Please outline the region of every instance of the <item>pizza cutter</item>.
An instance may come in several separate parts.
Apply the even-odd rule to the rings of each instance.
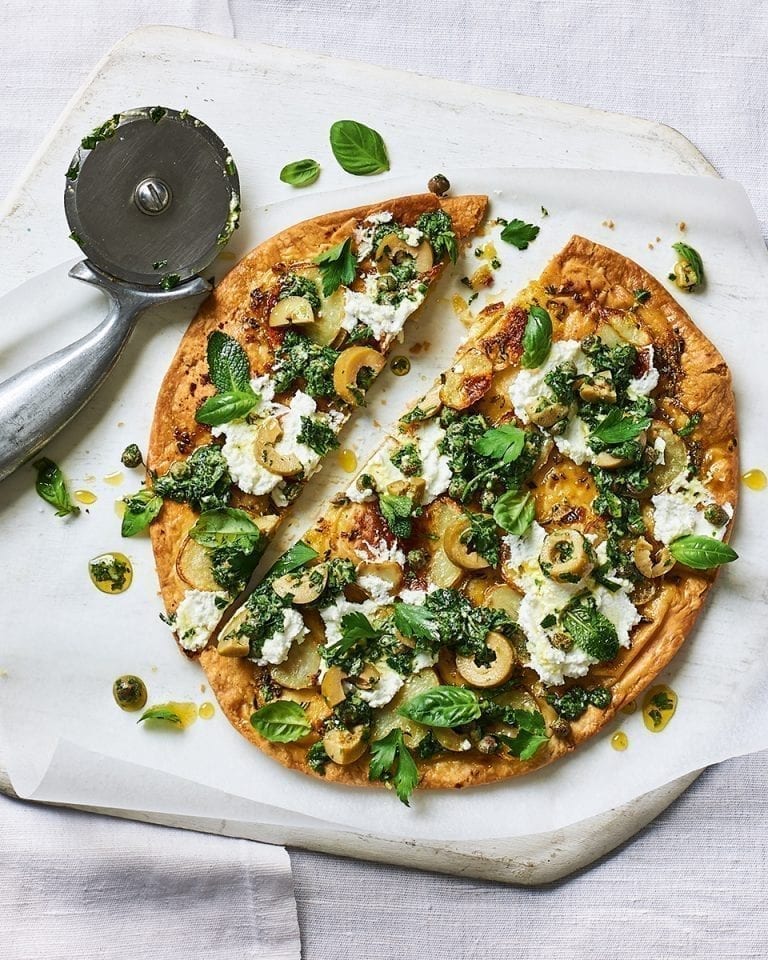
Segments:
[[[69,276],[100,288],[110,301],[106,318],[84,337],[39,361],[0,384],[0,481],[37,452],[83,408],[108,376],[126,344],[140,314],[150,307],[209,292],[211,285],[198,273],[211,263],[237,227],[240,207],[238,174],[227,148],[210,128],[186,112],[154,106],[118,113],[83,139],[66,175],[65,210],[72,236],[87,257],[69,270]]]

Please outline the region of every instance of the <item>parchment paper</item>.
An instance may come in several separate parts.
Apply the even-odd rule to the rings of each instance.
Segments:
[[[607,810],[705,765],[768,746],[768,660],[765,656],[766,565],[762,543],[768,512],[768,494],[743,490],[733,542],[742,559],[723,570],[699,624],[663,678],[680,694],[677,713],[663,734],[646,731],[639,712],[622,718],[570,757],[535,774],[501,784],[459,792],[417,792],[408,811],[386,790],[341,788],[293,773],[269,760],[232,730],[220,712],[182,732],[143,729],[112,703],[111,682],[123,672],[137,673],[147,681],[151,702],[211,699],[201,670],[179,654],[159,616],[161,609],[149,543],[145,538],[121,540],[114,502],[139,487],[140,473],[122,468],[118,456],[129,441],[145,448],[157,388],[195,304],[180,304],[145,317],[118,367],[93,403],[45,451],[64,468],[73,489],[91,489],[99,499],[78,518],[61,520],[35,496],[33,470],[24,467],[0,488],[0,570],[4,581],[0,656],[0,739],[7,768],[17,793],[27,798],[128,809],[226,816],[234,808],[241,820],[337,826],[382,836],[459,841],[550,831]],[[684,238],[702,253],[709,281],[704,292],[678,297],[700,327],[715,341],[733,370],[739,407],[742,468],[766,466],[768,262],[753,211],[739,185],[707,179],[555,170],[447,171],[456,192],[487,192],[492,200],[491,217],[519,218],[542,225],[538,239],[523,253],[497,240],[498,229],[491,230],[503,265],[492,291],[480,295],[473,308],[517,292],[576,231],[633,257],[662,281],[676,260],[670,244]],[[101,294],[67,278],[64,264],[0,300],[0,376],[5,376],[90,329],[104,313]],[[402,379],[385,372],[372,392],[367,411],[341,438],[362,460],[378,435],[448,362],[465,331],[448,306],[452,292],[468,293],[457,281],[479,263],[469,251],[406,334],[402,352],[418,342],[430,347],[413,356],[411,373]],[[220,277],[244,251],[284,226],[323,211],[423,189],[427,176],[360,185],[340,195],[308,192],[287,203],[244,212],[244,225],[215,268]],[[90,585],[86,562],[99,553],[122,549],[134,563],[134,585],[120,597],[101,594]],[[333,459],[310,486],[274,550],[280,550],[310,523],[326,496],[350,481]],[[620,726],[631,740],[624,754],[610,749],[609,737]],[[102,479],[119,469],[126,477],[114,487]]]

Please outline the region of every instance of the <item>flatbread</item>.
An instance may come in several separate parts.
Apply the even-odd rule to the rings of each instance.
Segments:
[[[730,373],[721,355],[666,289],[641,267],[615,251],[576,235],[512,305],[494,304],[482,311],[467,343],[459,351],[452,371],[466,372],[472,357],[483,356],[494,364],[493,384],[478,391],[477,405],[494,423],[503,409],[502,392],[519,365],[527,308],[533,301],[548,309],[553,319],[553,340],[579,339],[595,331],[599,324],[615,322],[631,336],[630,324],[650,335],[661,380],[653,395],[669,422],[696,411],[702,418],[687,446],[716,501],[735,506],[738,495],[737,422]],[[656,595],[640,609],[644,620],[632,630],[632,645],[612,661],[593,666],[579,685],[600,683],[609,689],[613,698],[607,710],[590,706],[563,737],[552,736],[530,762],[498,754],[485,757],[474,750],[464,753],[445,753],[419,763],[420,788],[461,788],[525,774],[563,757],[606,725],[620,708],[638,696],[668,664],[690,632],[715,578],[715,572],[691,570],[678,566],[664,576]],[[243,736],[285,766],[315,776],[306,759],[307,743],[280,744],[267,741],[250,726],[251,713],[264,702],[260,691],[269,671],[248,661],[222,657],[210,648],[201,655],[201,663],[225,715]],[[572,494],[577,504],[587,467],[563,470],[560,457],[560,474],[553,480],[551,463],[535,473],[538,516],[551,499],[552,492]],[[339,551],[337,516],[349,506],[342,501],[324,506],[320,520],[304,539],[319,550]],[[352,785],[370,785],[367,756],[348,766],[326,765],[325,780]],[[358,504],[352,540],[372,540],[381,534],[381,517],[373,506]],[[318,688],[285,693],[306,705],[309,718],[317,724],[329,713]],[[534,675],[526,680],[550,729],[556,715],[545,699]],[[643,290],[651,294],[646,303],[637,301],[635,292]]]
[[[381,203],[330,213],[295,225],[270,238],[248,254],[223,279],[201,307],[186,332],[164,378],[157,399],[150,437],[147,462],[150,474],[164,475],[172,464],[212,440],[210,429],[196,421],[195,414],[202,402],[216,392],[208,377],[206,350],[209,334],[218,330],[236,339],[247,352],[253,375],[270,372],[278,337],[267,321],[267,305],[259,299],[258,292],[272,288],[289,265],[310,262],[316,254],[351,236],[356,226],[365,219],[387,210],[395,220],[411,226],[422,213],[443,209],[451,218],[459,247],[475,232],[484,217],[487,198],[479,195],[440,199],[429,193],[393,199]],[[177,555],[198,514],[187,504],[166,501],[160,515],[150,529],[161,593],[166,609],[172,616],[188,588],[176,570]],[[286,511],[274,507],[268,495],[254,496],[234,488],[230,505],[247,511],[254,518],[271,516],[281,520]],[[441,260],[431,269],[430,278],[434,280],[446,264]]]

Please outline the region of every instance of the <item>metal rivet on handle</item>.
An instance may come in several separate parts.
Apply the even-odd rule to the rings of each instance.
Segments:
[[[134,193],[134,199],[137,206],[143,213],[153,216],[162,213],[169,205],[171,201],[171,191],[167,184],[157,178],[147,178],[138,184]]]

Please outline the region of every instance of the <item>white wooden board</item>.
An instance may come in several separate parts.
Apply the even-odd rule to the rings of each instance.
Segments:
[[[8,202],[0,228],[6,268],[0,282],[0,294],[73,255],[62,210],[63,173],[80,135],[110,114],[126,107],[157,103],[186,107],[210,124],[226,140],[238,162],[243,186],[244,211],[290,195],[290,188],[279,183],[276,175],[283,163],[301,156],[316,156],[324,166],[317,188],[334,189],[356,183],[334,164],[326,143],[329,124],[343,114],[364,120],[383,132],[395,174],[422,170],[425,179],[436,171],[501,162],[530,167],[606,168],[665,173],[714,174],[706,160],[681,135],[659,124],[351,63],[167,28],[147,28],[130,35],[111,52],[67,109]],[[179,817],[170,811],[100,811],[106,813],[432,869],[512,882],[536,883],[554,880],[588,863],[625,840],[663,810],[696,776],[692,774],[621,808],[563,830],[498,843],[492,852],[477,845],[443,846],[376,840],[358,834],[265,824],[257,828],[232,818]],[[55,347],[55,330],[47,347]],[[380,178],[384,197],[386,174]]]

